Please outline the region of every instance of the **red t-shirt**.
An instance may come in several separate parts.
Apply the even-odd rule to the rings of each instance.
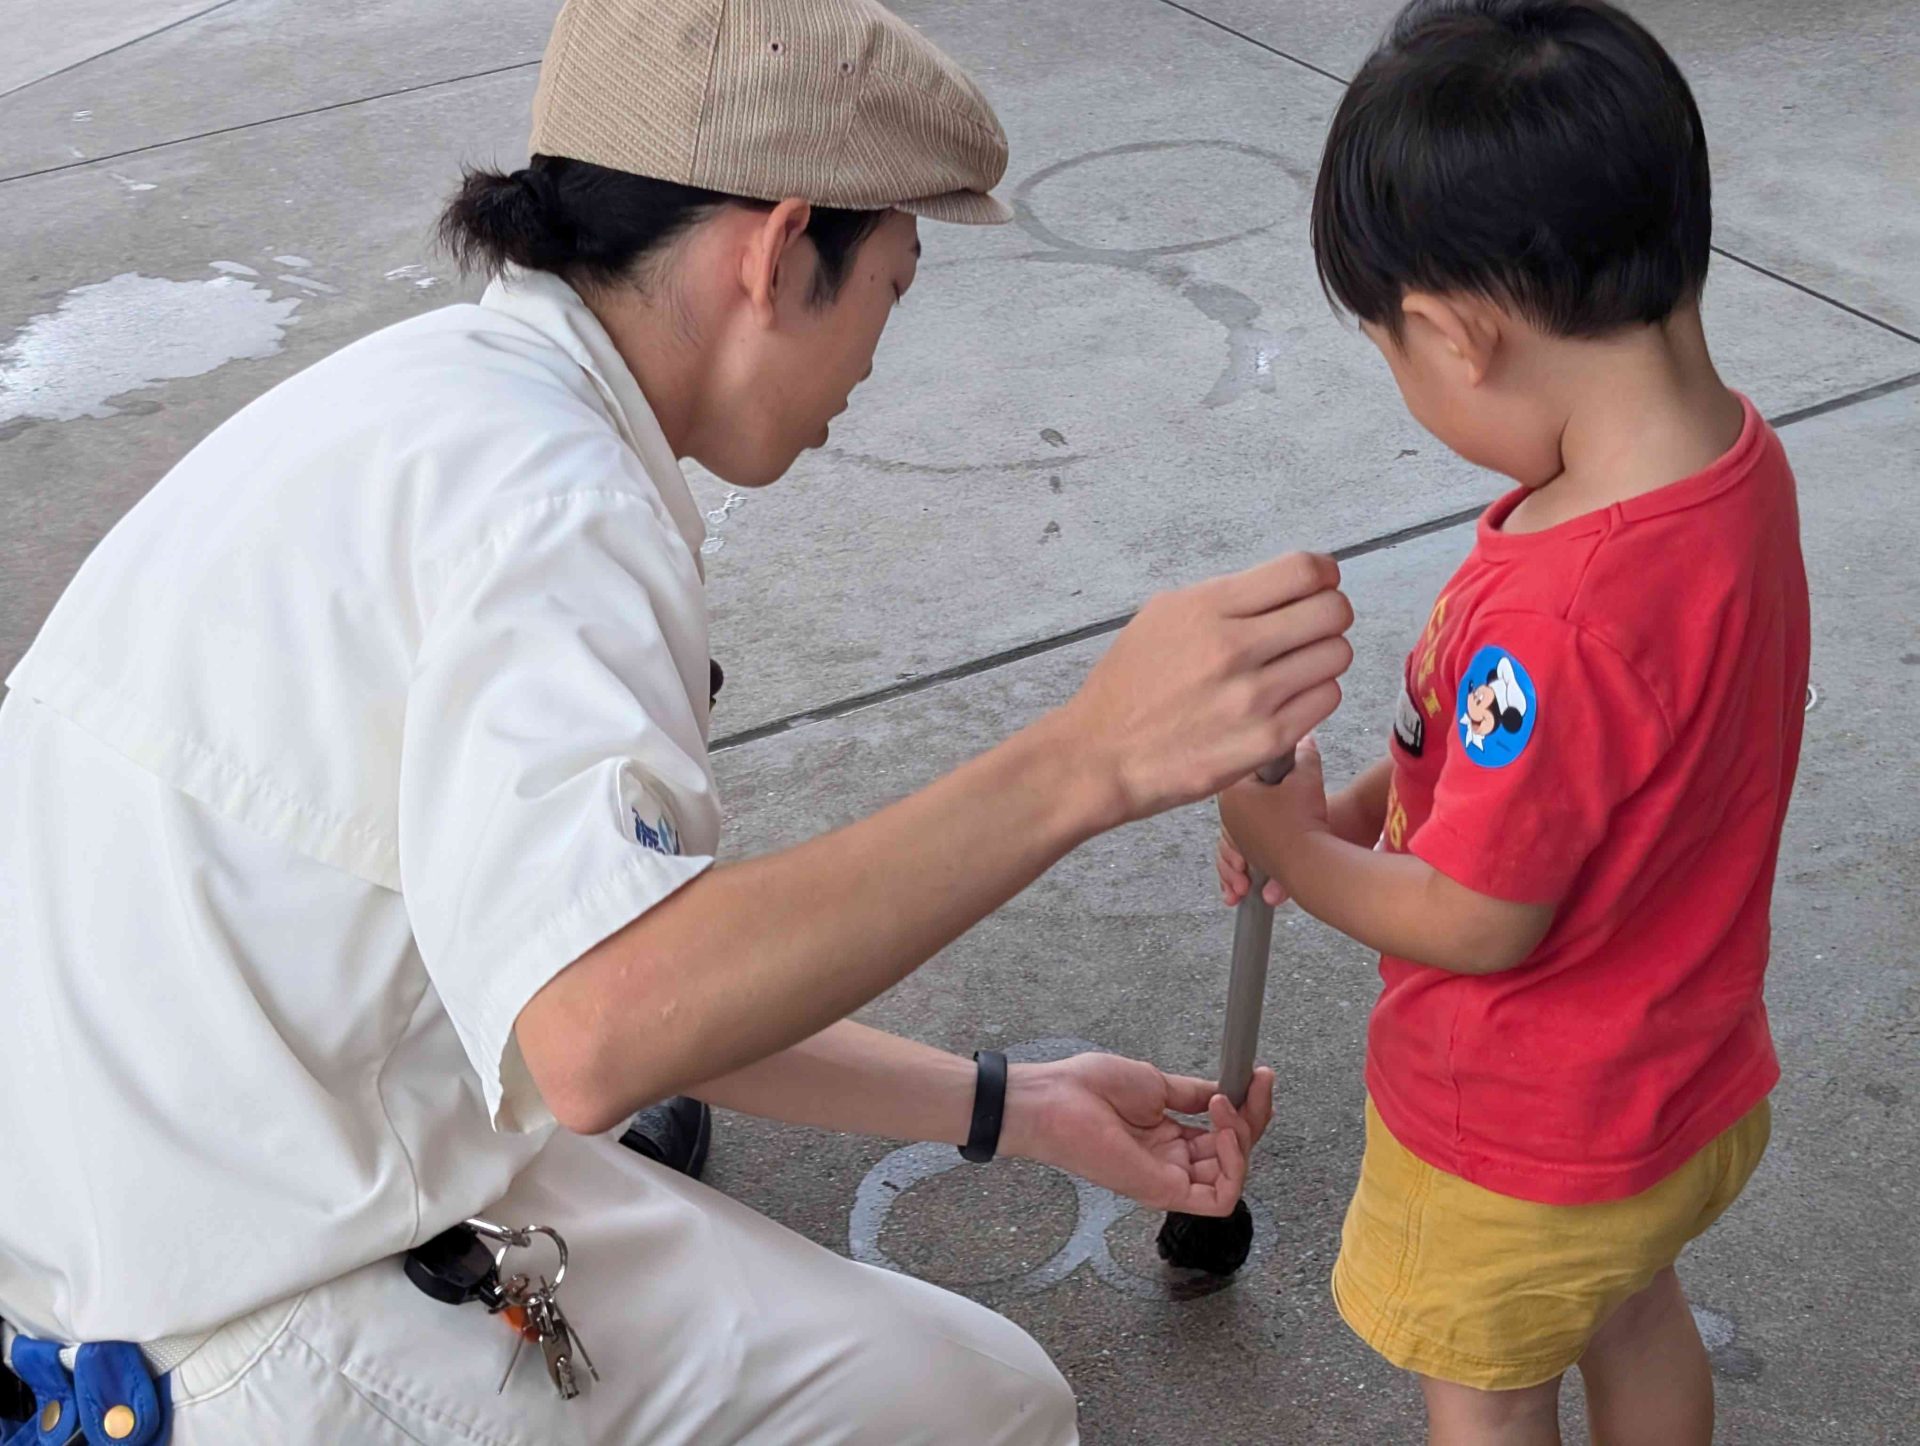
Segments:
[[[1459,975],[1387,956],[1369,1033],[1368,1086],[1381,1117],[1402,1145],[1436,1167],[1502,1194],[1553,1204],[1618,1199],[1651,1187],[1758,1104],[1779,1077],[1762,996],[1777,849],[1801,745],[1809,648],[1808,603],[1793,477],[1777,437],[1749,404],[1738,443],[1704,473],[1537,534],[1506,534],[1499,529],[1525,492],[1510,494],[1482,517],[1474,550],[1443,592],[1406,667],[1383,848],[1410,852],[1469,889],[1505,900],[1559,905],[1549,934],[1521,967],[1488,976]]]

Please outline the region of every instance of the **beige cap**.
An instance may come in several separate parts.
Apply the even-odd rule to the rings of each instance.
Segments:
[[[550,39],[534,103],[531,151],[747,198],[772,201],[794,196],[837,209],[902,209],[931,219],[973,224],[1005,223],[1013,213],[989,192],[1006,171],[1007,141],[992,108],[972,81],[932,44],[874,0],[566,0]]]

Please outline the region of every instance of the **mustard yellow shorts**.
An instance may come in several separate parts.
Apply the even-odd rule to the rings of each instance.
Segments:
[[[1365,1342],[1396,1366],[1441,1380],[1487,1390],[1520,1389],[1554,1379],[1576,1363],[1593,1335],[1619,1305],[1643,1289],[1735,1201],[1765,1153],[1771,1116],[1765,1101],[1660,1183],[1627,1199],[1586,1205],[1544,1205],[1497,1194],[1432,1167],[1399,1145],[1368,1100],[1361,1179],[1346,1217],[1331,1286],[1341,1316]]]

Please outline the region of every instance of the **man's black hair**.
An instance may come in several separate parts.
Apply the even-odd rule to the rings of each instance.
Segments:
[[[1708,265],[1711,230],[1709,170],[1703,127],[1692,93],[1672,59],[1641,25],[1603,0],[1412,0],[1353,80],[1332,122],[1312,202],[1312,240],[1322,284],[1333,303],[1398,337],[1407,290],[1477,294],[1508,307],[1553,335],[1587,337],[1660,320],[1700,295]]]
[[[678,236],[727,204],[761,208],[770,204],[610,169],[578,160],[535,155],[527,167],[511,174],[471,167],[439,220],[439,237],[464,268],[496,274],[508,265],[554,273],[579,289],[640,281],[643,264]],[[885,210],[851,210],[814,206],[806,232],[820,258],[810,299],[816,305],[834,300],[861,245],[886,216]]]

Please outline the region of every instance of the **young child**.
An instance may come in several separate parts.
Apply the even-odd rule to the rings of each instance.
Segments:
[[[1793,479],[1777,437],[1711,364],[1698,311],[1711,239],[1707,150],[1688,85],[1646,30],[1600,0],[1415,0],[1353,82],[1333,122],[1314,201],[1313,238],[1323,283],[1383,353],[1413,416],[1452,450],[1520,484],[1490,509],[1407,660],[1390,756],[1329,800],[1313,748],[1283,786],[1241,785],[1222,798],[1221,884],[1230,903],[1247,889],[1249,857],[1307,911],[1381,954],[1383,989],[1369,1025],[1366,1151],[1332,1283],[1343,1318],[1384,1357],[1422,1377],[1433,1443],[1556,1443],[1559,1378],[1580,1366],[1597,1442],[1687,1446],[1712,1438],[1710,1367],[1673,1268],[1680,1252],[1736,1199],[1764,1151],[1777,1065],[1762,996],[1776,855],[1801,741],[1810,630]]]

